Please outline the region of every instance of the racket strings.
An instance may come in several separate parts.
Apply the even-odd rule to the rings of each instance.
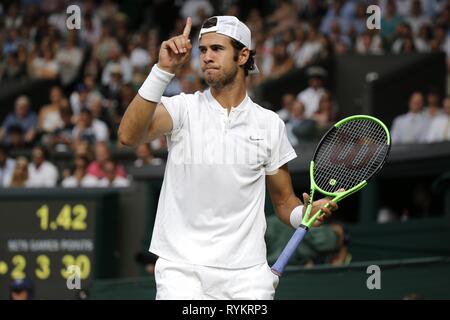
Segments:
[[[348,167],[359,163],[366,154],[363,152],[359,152],[353,160],[352,158],[350,164],[348,158],[345,164],[336,166],[336,161],[334,161],[334,170],[329,171],[329,165],[324,168],[340,183],[335,187],[347,189],[363,180],[361,177],[366,175],[363,170],[353,171],[357,174],[348,175]],[[359,141],[355,138],[353,126],[346,126],[342,131],[330,137],[328,143],[334,144],[340,147],[334,149],[332,148],[326,149],[328,153],[326,158],[330,159],[330,152],[338,152],[345,158],[355,145],[351,141]],[[360,136],[369,136],[366,134],[376,128],[376,123],[369,121],[365,127],[357,128],[361,131]],[[326,185],[330,178],[324,176],[318,183],[324,185],[323,181]],[[341,178],[344,173],[348,181],[345,181]],[[377,134],[378,139],[385,132],[381,132]],[[335,159],[339,159],[339,155],[334,155]],[[371,163],[376,164],[376,160]],[[368,172],[374,170],[370,170],[370,164]],[[352,135],[347,134],[350,131]],[[375,164],[374,168],[378,168]],[[365,147],[362,145],[361,149]]]
[[[343,159],[347,160],[347,162],[343,161],[341,165],[336,166],[336,161],[333,162],[335,171],[330,173],[339,178],[340,184],[333,189],[340,188],[348,189],[366,179],[367,179],[367,174],[371,175],[378,166],[378,164],[375,157],[367,164],[368,160],[364,164],[360,164],[366,155],[367,150],[361,150],[361,149],[374,147],[373,140],[376,142],[382,142],[381,145],[385,145],[386,139],[384,139],[385,134],[383,129],[374,122],[365,120],[364,122],[357,124],[355,122],[349,123],[344,127],[339,129],[343,129],[335,135],[332,143],[339,139],[337,145],[339,146],[343,146],[343,148],[332,148],[328,149],[329,153],[334,152],[344,156]],[[346,159],[346,158],[355,146],[356,143],[361,148],[353,159]],[[362,165],[357,170],[353,170],[353,174],[348,174],[349,168],[358,164]],[[360,143],[364,139],[373,143],[369,146]],[[339,155],[332,155],[328,154],[328,160],[332,156],[339,160]],[[372,155],[378,154],[380,150],[377,149]],[[367,139],[371,134],[373,139]],[[329,179],[323,179],[326,184]],[[380,143],[377,143],[376,147],[379,147]],[[345,175],[346,180],[341,179]],[[378,127],[382,130],[377,130]]]
[[[386,131],[377,123],[370,120],[355,120],[344,124],[340,127],[330,132],[325,138],[316,154],[314,175],[317,185],[326,192],[335,192],[341,188],[347,190],[367,179],[376,172],[383,162],[386,156],[388,149]]]

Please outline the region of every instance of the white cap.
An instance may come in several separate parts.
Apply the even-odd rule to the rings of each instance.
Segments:
[[[214,32],[225,35],[234,39],[242,44],[250,50],[252,49],[251,44],[251,32],[249,28],[237,18],[233,16],[216,16],[211,18],[217,18],[217,22],[214,26],[207,28],[201,28],[199,35],[199,40],[204,33]],[[253,70],[249,70],[249,73],[252,74],[259,73],[259,69],[257,67],[255,62]]]

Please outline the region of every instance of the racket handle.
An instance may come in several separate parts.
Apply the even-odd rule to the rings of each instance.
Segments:
[[[291,257],[298,247],[305,235],[308,230],[307,226],[301,225],[295,232],[283,250],[276,262],[271,269],[274,274],[281,276],[283,272]]]

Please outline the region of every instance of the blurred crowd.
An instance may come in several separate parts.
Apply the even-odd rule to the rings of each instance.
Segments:
[[[180,70],[164,94],[170,96],[181,92],[190,93],[206,88],[199,67],[198,30],[205,18],[214,15],[236,15],[251,28],[257,63],[261,72],[257,75],[248,77],[249,95],[262,82],[279,78],[297,68],[306,68],[309,79],[308,87],[298,92],[285,92],[278,106],[271,106],[286,123],[289,138],[294,146],[310,141],[321,135],[335,120],[338,109],[333,92],[326,89],[327,72],[316,65],[331,55],[357,54],[362,55],[403,54],[434,52],[446,52],[450,66],[450,0],[308,0],[254,1],[234,0],[138,1],[84,0],[80,1],[22,0],[0,2],[0,81],[4,82],[25,79],[41,79],[54,80],[55,84],[47,93],[49,104],[36,106],[31,97],[24,95],[17,97],[13,106],[2,106],[10,111],[0,123],[0,186],[33,187],[61,185],[65,187],[84,186],[125,186],[130,183],[125,166],[113,159],[111,149],[120,148],[117,142],[117,129],[124,112],[157,59],[161,41],[181,33],[187,16],[193,17],[192,45],[192,62]],[[441,141],[450,139],[449,127],[450,107],[446,94],[429,91],[426,95],[416,92],[411,97],[409,113],[395,121],[393,129],[393,141],[397,143]],[[134,166],[159,165],[164,161],[153,155],[166,151],[166,141],[163,137],[137,148]],[[374,4],[381,6],[381,30],[369,30],[366,26],[366,7]],[[48,153],[67,151],[74,153],[71,168],[60,168],[51,163]],[[81,29],[68,30],[66,8],[73,4],[79,5],[81,14]],[[32,150],[31,157],[11,157],[11,152],[19,147]]]

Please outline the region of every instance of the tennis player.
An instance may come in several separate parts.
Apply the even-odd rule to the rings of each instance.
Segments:
[[[234,16],[218,16],[207,19],[203,24],[199,36],[200,63],[204,78],[210,89],[203,92],[164,97],[163,93],[177,71],[190,60],[192,46],[189,38],[192,22],[189,17],[182,34],[162,42],[158,60],[124,115],[119,130],[120,142],[133,147],[164,134],[167,138],[169,153],[150,247],[150,251],[159,256],[155,268],[158,299],[273,299],[279,278],[271,272],[266,260],[266,245],[264,239],[266,224],[264,209],[266,189],[266,182],[277,215],[283,222],[296,228],[300,225],[303,209],[301,200],[295,196],[286,163],[297,156],[288,140],[284,123],[277,114],[258,105],[247,95],[245,81],[248,74],[258,72],[251,47],[251,33],[248,27]],[[337,208],[336,204],[325,198],[314,202],[313,212],[322,209],[326,217]],[[305,193],[302,201],[307,202],[310,196]],[[322,217],[316,224],[324,222]]]

